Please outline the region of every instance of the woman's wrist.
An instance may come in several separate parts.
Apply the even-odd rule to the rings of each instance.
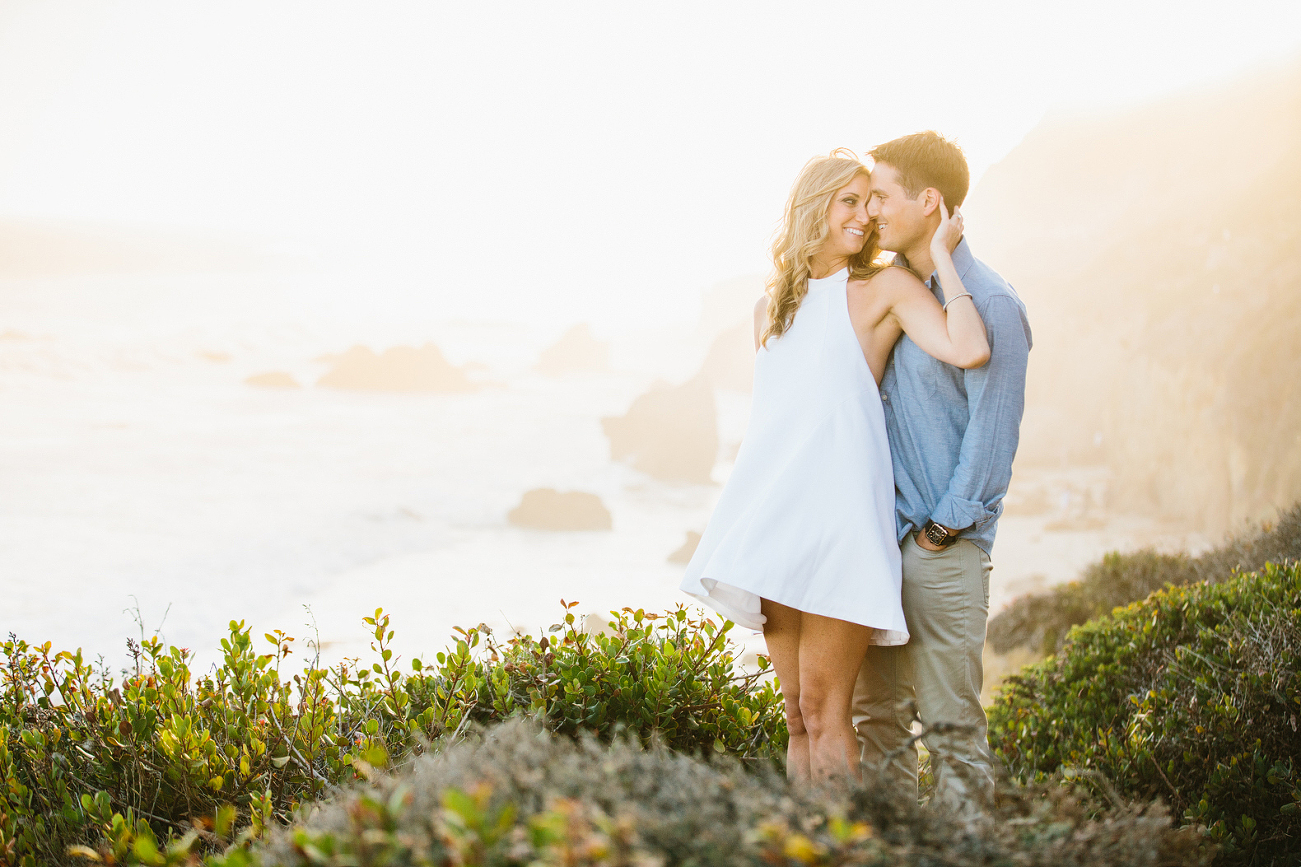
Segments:
[[[948,246],[937,240],[932,240],[930,251],[933,262],[937,263],[941,262],[952,263],[952,258],[951,252]]]

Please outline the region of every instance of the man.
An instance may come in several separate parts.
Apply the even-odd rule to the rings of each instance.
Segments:
[[[902,602],[911,638],[903,647],[871,647],[861,669],[855,689],[853,716],[867,772],[880,767],[902,796],[917,797],[918,753],[910,741],[914,707],[923,724],[956,724],[957,730],[922,738],[932,756],[936,785],[933,802],[961,812],[977,810],[993,794],[994,770],[980,695],[983,683],[982,655],[988,614],[990,554],[1018,440],[1031,335],[1024,305],[1006,281],[972,255],[965,237],[953,252],[954,263],[986,326],[992,356],[984,367],[965,371],[933,359],[905,335],[897,342],[881,385],[895,478],[897,526],[903,562]],[[966,199],[970,173],[960,148],[931,131],[886,142],[869,152],[874,160],[868,214],[877,224],[881,246],[925,280],[940,302],[945,302],[928,250],[943,207],[956,208]]]

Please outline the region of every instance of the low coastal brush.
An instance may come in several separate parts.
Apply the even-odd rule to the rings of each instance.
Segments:
[[[428,663],[416,658],[400,669],[389,615],[381,609],[362,619],[371,632],[373,661],[321,666],[318,656],[291,670],[292,637],[280,631],[265,634],[266,652],[259,652],[246,624],[234,621],[221,643],[222,663],[209,674],[195,676],[189,651],[152,639],[130,644],[132,664],[120,679],[86,661],[81,652],[54,651],[49,643],[33,646],[12,636],[4,645],[0,724],[0,850],[14,853],[15,863],[57,863],[69,846],[88,846],[120,861],[138,840],[209,833],[200,820],[232,805],[241,825],[256,835],[271,823],[286,822],[298,806],[387,767],[399,766],[432,747],[443,748],[471,728],[527,715],[560,736],[587,732],[608,740],[618,731],[647,743],[653,735],[672,750],[727,753],[748,762],[770,762],[784,753],[786,735],[780,695],[761,671],[742,671],[727,635],[731,626],[678,609],[663,615],[628,609],[617,611],[600,634],[583,631],[565,602],[563,620],[541,635],[496,639],[487,628],[458,629],[450,646]]]

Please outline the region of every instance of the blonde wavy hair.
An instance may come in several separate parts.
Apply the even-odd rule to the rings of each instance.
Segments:
[[[795,182],[788,198],[781,227],[771,249],[774,269],[766,284],[767,308],[767,323],[761,335],[761,345],[766,345],[769,338],[781,336],[791,325],[807,289],[813,258],[821,249],[829,234],[827,216],[835,194],[860,174],[869,175],[868,169],[851,150],[840,148],[825,156],[814,157],[806,163]],[[877,233],[873,225],[861,252],[849,260],[850,279],[865,279],[885,266],[875,261],[880,253]]]

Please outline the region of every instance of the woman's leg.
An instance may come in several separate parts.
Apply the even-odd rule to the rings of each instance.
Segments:
[[[861,776],[857,738],[851,722],[851,709],[854,687],[859,669],[869,645],[871,631],[868,627],[814,614],[801,613],[799,626],[798,673],[799,714],[807,740],[811,775],[818,781],[841,777],[860,782]]]
[[[800,644],[802,612],[763,598],[760,611],[765,615],[764,636],[770,659],[781,687],[789,736],[787,759],[787,774],[790,779],[808,780],[810,773],[809,739],[801,715],[800,684]]]

